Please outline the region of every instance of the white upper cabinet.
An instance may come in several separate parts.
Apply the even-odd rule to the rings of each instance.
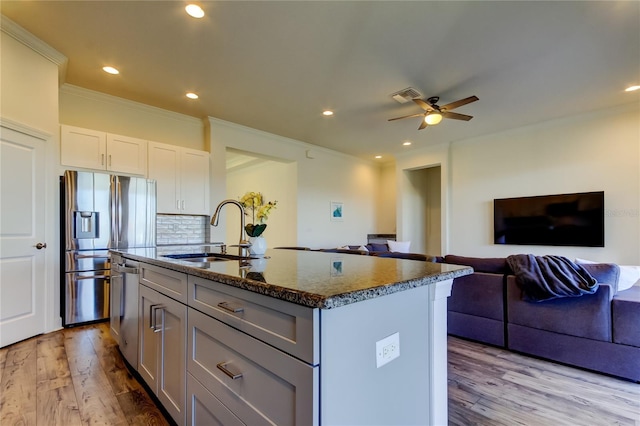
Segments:
[[[210,214],[209,209],[209,153],[201,151],[150,141],[148,145],[149,166],[148,171],[148,178],[157,180],[158,202],[157,213],[169,213],[206,215]]]
[[[107,134],[107,151],[106,170],[131,174],[142,175],[146,175],[147,169],[147,141],[135,138],[111,134]]]
[[[147,171],[147,141],[131,137],[109,134],[104,132],[70,126],[61,125],[61,164],[67,166],[145,176]]]

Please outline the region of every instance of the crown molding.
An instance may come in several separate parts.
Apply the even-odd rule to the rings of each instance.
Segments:
[[[59,81],[61,84],[65,81],[68,61],[67,57],[17,24],[5,16],[0,14],[1,19],[0,24],[0,30],[31,49],[56,65],[57,65],[59,72]]]
[[[126,108],[138,111],[142,111],[154,115],[177,121],[186,122],[190,124],[194,124],[203,125],[203,120],[199,118],[171,111],[138,102],[129,100],[89,89],[84,88],[67,83],[60,86],[60,92],[74,96],[81,97],[91,100],[105,103],[117,106],[121,108]]]

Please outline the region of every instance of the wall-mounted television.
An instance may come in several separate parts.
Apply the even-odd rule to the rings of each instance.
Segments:
[[[538,196],[498,199],[494,199],[494,244],[567,246],[604,247],[604,191],[594,192]]]

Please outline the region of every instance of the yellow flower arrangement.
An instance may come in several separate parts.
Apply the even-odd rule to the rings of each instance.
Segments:
[[[276,208],[277,201],[264,203],[264,198],[261,192],[247,192],[241,197],[239,201],[245,208],[245,214],[249,215],[248,210],[251,210],[252,223],[246,225],[245,230],[250,237],[258,237],[263,233],[267,226],[265,223],[274,208]],[[256,218],[258,222],[256,225]]]

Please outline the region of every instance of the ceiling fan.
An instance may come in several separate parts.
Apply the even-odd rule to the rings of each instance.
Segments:
[[[471,120],[473,116],[451,112],[452,110],[462,106],[479,100],[478,96],[472,96],[452,102],[442,106],[438,106],[439,97],[435,96],[433,97],[429,97],[426,101],[421,99],[412,99],[415,103],[421,107],[424,111],[423,113],[418,113],[390,119],[387,121],[392,121],[406,118],[419,117],[423,117],[418,130],[421,130],[425,128],[429,125],[434,125],[439,123],[443,117],[446,118],[467,121]]]

